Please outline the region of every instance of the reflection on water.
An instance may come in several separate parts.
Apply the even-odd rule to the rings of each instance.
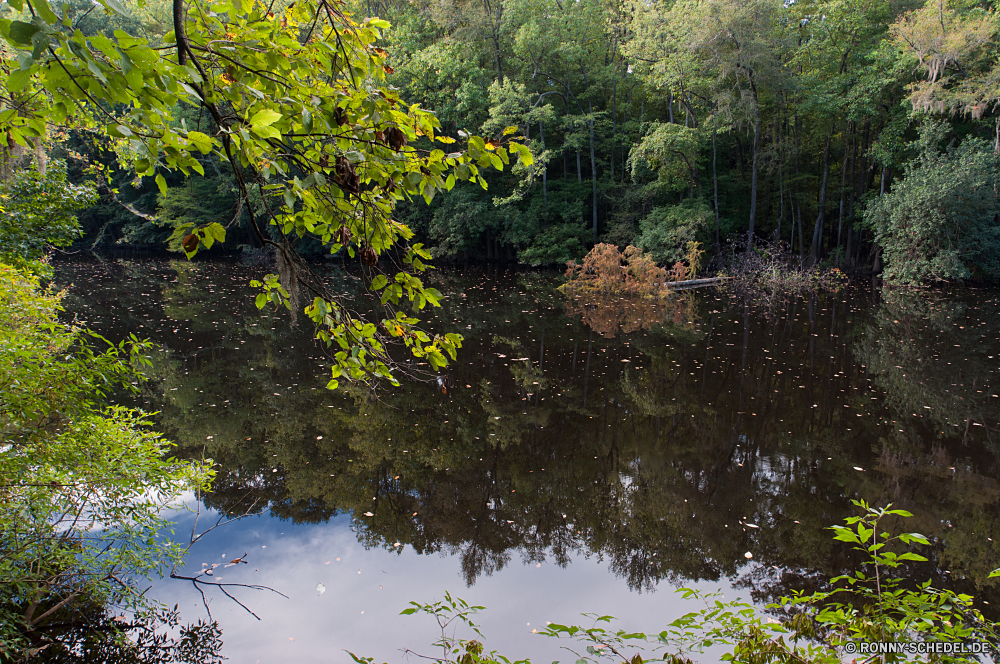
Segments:
[[[946,295],[856,290],[794,299],[766,312],[710,289],[645,308],[621,301],[582,306],[558,293],[556,273],[446,272],[434,278],[446,297],[429,326],[466,336],[459,359],[439,380],[377,392],[325,391],[328,369],[307,328],[291,328],[287,314],[256,311],[247,285],[255,270],[235,263],[119,262],[59,264],[56,281],[71,285],[67,309],[111,339],[133,332],[162,344],[144,400],[185,455],[208,455],[219,463],[218,479],[204,505],[226,513],[255,498],[257,512],[301,524],[324,524],[339,516],[366,550],[389,555],[440,553],[457,560],[466,585],[506,574],[511,563],[571,565],[592,556],[635,592],[654,589],[661,580],[680,583],[729,579],[762,601],[851,567],[851,560],[823,529],[851,514],[850,498],[895,503],[916,515],[905,524],[937,542],[931,561],[912,573],[994,599],[985,576],[998,565],[1000,402],[997,292],[977,291]],[[357,281],[341,274],[342,290],[353,293]]]

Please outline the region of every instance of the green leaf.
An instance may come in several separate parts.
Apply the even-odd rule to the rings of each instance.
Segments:
[[[832,526],[831,529],[835,531],[834,539],[836,540],[854,543],[861,543],[858,537],[854,532],[847,528],[842,526]]]
[[[408,608],[403,610],[400,614],[401,615],[411,615],[415,613],[416,613],[417,609],[415,608]]]
[[[224,243],[226,238],[226,228],[217,222],[213,222],[205,228],[205,232],[215,240],[221,243]]]
[[[50,25],[55,25],[60,22],[58,16],[53,11],[46,0],[36,0],[33,4],[35,11],[44,21]]]
[[[109,8],[120,15],[124,16],[128,16],[128,11],[122,3],[117,0],[100,0],[102,4]]]
[[[17,44],[27,46],[32,44],[32,38],[40,29],[38,26],[20,21],[13,21],[10,26],[9,35],[10,39]]]
[[[254,114],[254,116],[250,119],[250,123],[253,129],[254,128],[269,126],[280,120],[283,116],[279,113],[270,109],[263,109]]]
[[[195,148],[203,154],[209,154],[212,150],[212,139],[207,135],[201,132],[195,131],[189,131],[187,137],[188,141],[193,144]]]
[[[928,560],[927,558],[921,555],[913,553],[908,552],[900,554],[897,559],[900,560],[907,560],[923,562]]]
[[[370,288],[372,291],[376,291],[380,290],[386,286],[388,282],[386,275],[378,274],[373,280]]]
[[[250,131],[264,139],[271,138],[280,138],[281,136],[280,132],[268,125],[264,125],[260,126],[252,126]]]
[[[165,179],[162,174],[158,173],[155,177],[155,182],[158,187],[161,194],[166,196],[167,190],[167,184]]]
[[[30,83],[32,72],[28,70],[19,69],[12,72],[8,78],[7,86],[9,91],[16,92],[21,91]]]

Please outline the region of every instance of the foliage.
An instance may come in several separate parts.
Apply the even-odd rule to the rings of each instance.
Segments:
[[[181,624],[178,608],[152,607],[139,611],[114,615],[108,607],[95,606],[91,608],[74,606],[72,610],[62,609],[56,619],[63,623],[52,642],[37,655],[54,664],[75,664],[85,660],[106,664],[220,664],[229,658],[221,656],[222,634],[217,623],[201,619],[191,624]]]
[[[701,600],[706,607],[675,619],[657,634],[611,629],[612,615],[582,614],[593,622],[589,627],[551,623],[537,632],[547,637],[576,640],[583,648],[568,648],[582,664],[606,662],[640,664],[644,661],[692,662],[691,657],[721,646],[728,650],[720,659],[735,662],[795,662],[799,664],[833,664],[859,652],[859,643],[890,642],[901,644],[949,644],[953,647],[974,642],[986,645],[992,655],[1000,644],[998,626],[973,607],[971,596],[933,588],[929,582],[913,585],[906,576],[910,564],[928,560],[922,555],[908,551],[896,552],[897,545],[929,545],[927,538],[917,533],[894,533],[886,528],[893,518],[913,516],[905,510],[872,507],[863,501],[854,501],[863,514],[847,518],[845,526],[832,526],[835,540],[851,543],[866,562],[854,572],[828,580],[833,589],[808,593],[794,592],[767,607],[783,619],[763,618],[753,605],[740,601],[724,601],[719,595],[686,588],[678,591],[685,600]],[[434,644],[442,648],[442,657],[427,657],[441,664],[508,664],[511,660],[493,651],[485,651],[481,641],[461,638],[445,629],[455,621],[466,624],[480,639],[483,635],[470,617],[482,609],[446,594],[444,602],[422,604],[415,602],[403,614],[426,613],[436,617],[442,637]],[[979,662],[978,654],[947,652],[925,656],[905,651],[880,655],[879,662],[921,661]],[[354,657],[358,664],[371,664],[371,659]]]
[[[136,584],[177,556],[179,549],[159,534],[166,524],[160,511],[186,491],[207,486],[211,474],[209,462],[182,462],[166,457],[171,445],[149,430],[145,413],[120,407],[105,408],[102,402],[113,390],[131,386],[145,360],[150,345],[131,338],[100,353],[91,344],[108,344],[99,336],[57,323],[60,294],[40,291],[37,280],[0,263],[0,375],[3,381],[0,402],[0,523],[0,634],[1,652],[9,656],[37,652],[60,641],[60,618],[91,609],[144,611],[151,606]]]
[[[4,151],[8,161],[42,144],[102,167],[123,205],[103,203],[84,217],[88,241],[161,247],[161,233],[125,212],[156,213],[159,185],[176,190],[161,199],[159,217],[184,228],[171,243],[206,248],[208,223],[225,225],[228,244],[279,244],[291,252],[285,274],[305,281],[347,318],[355,317],[294,256],[338,251],[370,262],[390,247],[422,242],[434,258],[542,263],[571,257],[575,242],[553,227],[578,221],[590,229],[589,241],[653,247],[641,221],[694,198],[706,201],[716,218],[717,236],[696,239],[719,247],[749,230],[759,239],[777,233],[812,263],[836,255],[838,268],[867,269],[886,248],[863,223],[866,210],[901,181],[907,161],[920,150],[917,130],[923,113],[942,115],[957,135],[988,139],[1000,150],[996,11],[986,3],[921,0],[902,2],[732,0],[608,3],[597,0],[492,0],[487,4],[316,0],[268,15],[261,4],[184,2],[180,52],[167,1],[90,12],[77,0],[69,4],[74,32],[48,4],[7,13],[9,42],[20,55],[7,61],[5,104],[25,111],[2,118],[15,130]],[[342,374],[371,377],[400,364],[392,349],[405,345],[395,332],[416,325],[395,317],[421,300],[406,293],[366,320],[375,328],[325,327],[360,353],[337,359]],[[511,136],[536,155],[533,165],[504,163],[500,148]],[[449,357],[452,341],[430,337],[428,354],[439,362]],[[398,122],[408,144],[397,152],[383,140]],[[58,130],[67,115],[93,120],[89,129]],[[437,110],[433,140],[419,127],[427,107]],[[475,183],[446,198],[450,175]],[[440,136],[470,145],[473,152],[449,152]],[[258,53],[239,34],[273,45]],[[191,206],[203,193],[213,199],[199,214]],[[382,20],[360,18],[376,14],[394,18],[391,31]],[[420,276],[417,264],[399,263],[414,279]],[[345,246],[337,242],[342,225],[351,233]],[[378,267],[365,265],[366,279],[377,277]],[[390,218],[415,236],[398,233]],[[110,147],[124,164],[111,164]],[[467,135],[479,131],[483,147]],[[112,138],[93,140],[104,129]]]
[[[533,239],[531,245],[519,253],[520,261],[533,266],[559,264],[564,264],[579,259],[584,253],[589,236],[587,230],[578,222],[565,223],[553,225],[537,234]]]
[[[666,292],[663,287],[666,277],[666,271],[656,266],[654,262],[638,248],[629,245],[622,253],[615,245],[605,244],[597,244],[584,258],[582,263],[578,264],[574,261],[568,261],[566,275],[568,280],[560,289],[571,297],[584,296],[633,296],[653,298],[664,297]]]
[[[640,180],[645,172],[650,171],[655,172],[661,186],[668,190],[683,190],[692,185],[697,177],[698,130],[672,123],[651,123],[651,128],[629,152],[629,164],[633,179]]]
[[[407,247],[412,231],[391,217],[398,200],[421,197],[428,203],[463,179],[487,186],[483,173],[510,165],[512,153],[524,164],[531,163],[530,149],[509,139],[516,126],[489,142],[461,131],[466,149],[447,153],[433,145],[453,145],[457,139],[437,132],[441,122],[418,104],[406,105],[385,78],[392,71],[386,51],[377,45],[389,23],[375,17],[356,22],[338,1],[319,0],[291,3],[275,12],[253,1],[194,1],[195,11],[184,11],[183,1],[176,1],[174,29],[162,38],[175,49],[154,50],[146,39],[117,30],[113,38],[70,31],[71,16],[57,14],[46,0],[20,0],[10,6],[32,15],[0,20],[0,35],[18,54],[17,67],[7,79],[7,94],[24,103],[23,113],[7,112],[0,120],[1,133],[13,145],[44,135],[47,123],[67,124],[79,108],[87,110],[78,121],[102,128],[117,140],[120,160],[139,175],[153,178],[163,195],[168,189],[165,172],[206,174],[202,160],[209,155],[228,165],[235,182],[238,203],[228,225],[245,220],[259,244],[274,246],[285,269],[280,288],[268,279],[261,281],[265,302],[295,307],[293,282],[300,282],[314,297],[305,310],[333,358],[331,389],[343,378],[363,382],[380,378],[395,382],[388,346],[396,343],[436,370],[453,358],[462,340],[457,333],[433,337],[417,327],[419,320],[397,307],[408,304],[413,312],[439,302],[440,293],[424,287],[418,276],[430,256],[419,243]],[[332,253],[343,250],[374,269],[381,254],[398,250],[397,274],[369,273],[370,289],[379,295],[386,316],[376,324],[356,314],[299,262],[293,239],[315,239]],[[196,225],[193,221],[180,224],[175,231],[188,258],[225,239],[223,224]],[[173,122],[178,105],[200,108],[199,123]],[[103,8],[112,13],[126,12],[118,0],[104,0]],[[265,235],[260,223],[276,227],[278,241]],[[115,114],[107,107],[129,109]]]
[[[994,109],[1000,97],[996,84],[1000,73],[995,40],[998,16],[995,10],[967,3],[930,0],[901,17],[892,27],[895,43],[918,61],[920,70],[928,77],[910,84],[910,100],[914,107],[925,111],[969,116],[978,119]]]
[[[712,218],[712,210],[702,200],[690,199],[681,204],[672,206],[655,207],[640,223],[640,233],[635,241],[637,246],[652,257],[658,264],[672,265],[686,258],[688,242],[704,239]]]
[[[885,196],[879,198],[868,208],[865,218],[875,231],[877,242],[883,247],[886,266],[884,277],[888,283],[908,285],[996,274],[1000,266],[1000,226],[997,222],[1000,209],[997,188],[1000,184],[1000,160],[987,141],[970,137],[943,150],[939,146],[947,130],[941,123],[930,123],[924,128],[920,142],[920,154],[909,164],[904,178]]]
[[[75,213],[93,203],[96,198],[95,188],[90,184],[75,185],[68,182],[65,162],[54,161],[49,163],[44,175],[35,168],[19,171],[0,185],[0,260],[21,268],[40,269],[46,246],[67,247],[81,234]]]
[[[172,228],[173,231],[168,242],[168,249],[175,252],[183,252],[182,242],[191,227],[208,228],[212,223],[220,225],[228,220],[237,201],[230,188],[216,179],[208,179],[198,176],[191,176],[180,186],[172,187],[159,195],[158,206],[159,213],[157,221]],[[207,248],[211,248],[207,235],[203,242]]]

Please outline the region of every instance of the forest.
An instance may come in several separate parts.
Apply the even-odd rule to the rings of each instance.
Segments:
[[[204,591],[220,592],[259,620],[227,587],[284,592],[251,580],[221,582],[215,568],[249,571],[248,553],[190,570],[189,552],[214,526],[176,538],[169,513],[179,505],[229,518],[266,514],[301,525],[346,516],[366,551],[459,552],[466,584],[503,568],[515,550],[540,569],[546,556],[563,568],[572,553],[601,556],[632,591],[669,581],[795,570],[780,583],[758,578],[756,593],[791,607],[782,624],[744,615],[713,632],[718,613],[703,614],[677,642],[725,633],[728,645],[761,661],[840,662],[842,647],[878,632],[901,640],[984,641],[1000,653],[1000,631],[969,594],[993,583],[996,524],[995,298],[991,291],[877,288],[990,284],[1000,268],[1000,23],[993,3],[961,0],[291,0],[6,0],[0,10],[0,660],[220,661],[221,629]],[[192,585],[206,616],[181,627],[180,612],[146,594],[156,575]],[[736,279],[696,295],[666,290],[664,281],[716,275]],[[505,267],[567,265],[601,294],[541,271]],[[457,642],[463,664],[501,662],[474,640]],[[903,532],[897,500],[913,507],[924,534]],[[767,630],[786,630],[827,648],[804,650]],[[829,529],[854,552],[842,560],[829,554]],[[437,617],[469,606],[410,603]]]
[[[991,2],[844,0],[799,2],[715,0],[705,2],[470,0],[353,2],[344,10],[355,17],[378,16],[392,24],[378,39],[387,84],[406,102],[435,112],[443,135],[499,137],[512,126],[531,150],[535,163],[484,173],[480,183],[461,182],[447,197],[402,196],[394,213],[439,260],[516,261],[534,266],[578,260],[596,242],[637,246],[667,266],[683,257],[686,242],[696,240],[715,250],[744,235],[780,241],[800,265],[826,264],[882,272],[890,283],[913,284],[992,277],[1000,261],[997,191],[1000,96],[996,15]],[[75,248],[181,250],[179,229],[226,225],[229,251],[259,247],[248,219],[268,206],[262,191],[240,211],[240,184],[216,151],[196,155],[201,168],[162,170],[163,188],[120,156],[126,137],[70,128],[50,131],[21,147],[12,138],[7,167],[31,178],[29,162],[64,164],[71,183],[92,186],[95,199],[78,213],[82,229]],[[98,11],[82,0],[66,5],[82,43],[97,44],[121,31],[147,40],[154,49],[171,49],[171,6],[162,0]],[[162,111],[168,123],[199,127],[204,135],[218,135],[217,121],[205,109],[179,101]],[[304,257],[329,251],[322,242],[304,237],[295,247]],[[283,234],[274,224],[266,230],[275,241]]]

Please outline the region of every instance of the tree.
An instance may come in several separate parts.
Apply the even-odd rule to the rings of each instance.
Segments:
[[[910,99],[914,108],[933,113],[945,113],[971,117],[978,120],[991,113],[995,116],[994,151],[1000,153],[1000,115],[997,111],[1000,103],[1000,63],[997,59],[996,33],[998,28],[998,16],[995,10],[943,0],[930,0],[921,7],[901,17],[892,27],[895,42],[919,63],[919,67],[927,76],[926,80],[913,82],[910,87]]]
[[[963,279],[971,276],[994,275],[1000,267],[1000,227],[997,223],[1000,207],[997,191],[1000,184],[1000,162],[987,141],[969,137],[960,144],[939,148],[948,130],[941,123],[929,123],[923,130],[919,144],[920,154],[910,164],[903,179],[896,184],[891,191],[875,200],[865,213],[865,220],[874,229],[876,242],[883,247],[886,260],[885,279],[891,283],[915,285],[932,281]]]
[[[701,6],[697,16],[692,18],[699,26],[694,46],[716,74],[715,91],[715,102],[720,111],[737,122],[744,120],[751,124],[753,133],[749,223],[749,234],[754,234],[757,213],[758,180],[760,167],[761,111],[763,93],[781,89],[784,72],[782,61],[783,36],[780,29],[782,4],[771,0],[754,0],[750,2],[739,2],[732,0],[714,0]]]
[[[47,247],[67,247],[79,236],[80,232],[75,213],[96,200],[96,189],[90,184],[73,185],[67,182],[65,162],[51,162],[43,174],[37,167],[20,171],[0,185],[0,260],[29,270],[45,272],[40,262]]]
[[[395,383],[390,345],[398,344],[436,369],[446,364],[462,342],[458,334],[431,337],[416,326],[420,321],[398,307],[408,304],[414,313],[441,297],[417,278],[430,255],[418,244],[406,245],[413,232],[391,217],[398,201],[420,196],[427,202],[462,179],[486,185],[482,172],[510,164],[508,147],[527,163],[531,152],[519,143],[469,136],[466,150],[447,153],[433,144],[454,144],[456,139],[436,133],[440,121],[418,105],[406,105],[384,79],[392,71],[386,51],[376,45],[389,23],[373,17],[356,22],[336,0],[311,0],[290,4],[274,12],[253,0],[173,2],[173,31],[163,37],[172,49],[153,50],[147,40],[117,30],[112,38],[73,31],[69,14],[58,15],[45,0],[15,0],[11,7],[27,14],[0,22],[0,36],[20,54],[6,84],[9,98],[21,100],[20,110],[0,113],[0,139],[19,144],[44,134],[46,123],[70,123],[78,113],[86,124],[119,139],[121,160],[139,175],[153,177],[163,194],[167,193],[166,171],[205,174],[199,155],[214,155],[230,168],[237,187],[235,207],[227,223],[181,224],[174,233],[189,257],[226,239],[226,227],[244,223],[260,244],[276,250],[281,273],[263,279],[257,305],[299,306],[293,297],[300,287],[312,297],[305,311],[317,327],[317,336],[333,352],[332,389],[340,377],[363,381],[383,378]],[[360,255],[371,290],[379,295],[384,317],[377,325],[346,305],[296,254],[294,239],[312,238],[330,251]],[[391,251],[399,271],[388,276],[376,270],[379,257]],[[173,122],[178,106],[199,109],[199,123]],[[126,12],[118,0],[104,0],[103,8],[112,13]],[[263,231],[267,224],[275,227],[278,240]]]

